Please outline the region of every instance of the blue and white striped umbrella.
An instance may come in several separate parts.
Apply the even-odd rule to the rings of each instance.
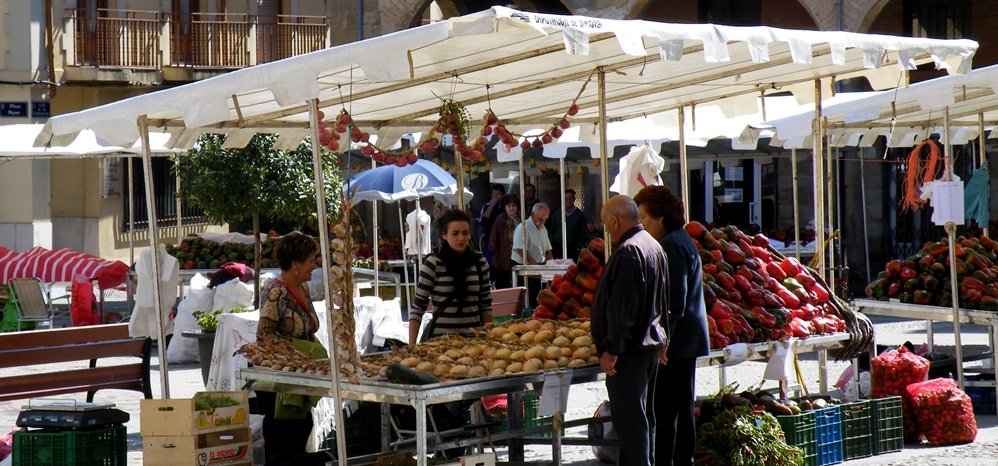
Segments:
[[[390,202],[406,199],[415,199],[425,197],[435,197],[446,203],[452,204],[457,192],[457,181],[452,175],[441,167],[428,160],[420,159],[416,163],[400,167],[393,165],[386,165],[367,170],[351,177],[344,189],[348,192],[354,192],[352,203],[368,200],[378,200]],[[465,188],[465,202],[470,201],[471,192]]]

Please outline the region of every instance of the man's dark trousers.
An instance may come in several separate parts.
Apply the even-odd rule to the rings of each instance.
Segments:
[[[618,452],[618,464],[624,466],[655,466],[655,419],[654,400],[656,376],[658,368],[658,349],[653,349],[627,351],[618,356],[615,368],[617,372],[613,377],[607,377],[606,382],[611,411],[611,416],[617,435],[621,442]]]
[[[658,466],[692,466],[696,439],[693,401],[694,391],[696,358],[683,358],[669,361],[667,365],[658,367],[655,410],[656,414],[657,443],[655,448]]]

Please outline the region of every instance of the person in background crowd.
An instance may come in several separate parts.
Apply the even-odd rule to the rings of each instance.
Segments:
[[[275,250],[276,259],[281,270],[280,276],[267,282],[261,290],[260,316],[257,333],[258,338],[269,336],[285,339],[301,339],[317,343],[316,333],[319,327],[319,319],[310,299],[307,283],[321,258],[318,244],[312,237],[299,232],[291,232],[280,239]],[[263,432],[267,440],[266,465],[298,464],[297,457],[305,454],[306,443],[313,426],[310,411],[301,419],[278,419],[274,412],[279,399],[276,393],[260,391],[257,395],[257,402],[264,416]]]
[[[524,190],[523,194],[524,198],[525,212],[527,213],[532,212],[534,207],[539,201],[536,196],[536,187],[532,184],[528,183],[524,185]]]
[[[606,229],[616,246],[599,280],[592,307],[591,330],[602,370],[606,373],[606,384],[612,420],[620,441],[617,464],[631,466],[651,466],[656,464],[655,438],[656,434],[655,397],[656,375],[659,363],[669,345],[669,337],[662,323],[668,312],[668,260],[660,245],[640,224],[638,208],[628,196],[618,195],[610,199],[602,208],[601,217]]]
[[[544,224],[550,215],[550,208],[545,204],[538,201],[534,206],[528,219],[516,227],[513,234],[512,257],[514,265],[539,265],[553,258],[552,246]],[[531,308],[537,306],[537,294],[540,290],[540,277],[532,276],[527,279],[527,289],[528,301]]]
[[[494,266],[492,256],[492,251],[488,248],[489,238],[495,220],[501,216],[503,212],[501,200],[505,193],[505,188],[501,185],[497,184],[492,186],[491,191],[491,199],[482,208],[478,220],[480,228],[479,247],[486,260],[489,265],[490,269]],[[494,271],[490,271],[490,281],[494,283],[495,279]]]
[[[489,236],[489,250],[493,252],[494,273],[496,277],[495,286],[497,290],[512,287],[512,257],[513,235],[518,219],[519,199],[514,195],[507,195],[502,198],[501,204],[504,209],[504,214],[496,220]]]
[[[694,415],[695,366],[697,358],[709,354],[709,340],[703,290],[701,259],[691,237],[684,229],[685,215],[682,201],[665,186],[647,186],[635,196],[642,224],[648,233],[657,238],[669,260],[669,281],[670,287],[668,325],[672,337],[667,352],[667,363],[659,366],[656,385],[655,404],[657,426],[656,449],[657,464],[670,466],[692,465],[696,441]]]
[[[565,226],[560,226],[561,218],[560,214],[552,215],[546,225],[550,235],[555,258],[562,258],[562,246],[561,235],[567,231],[566,246],[568,259],[577,260],[581,248],[585,246],[588,235],[587,225],[588,220],[583,212],[576,207],[576,191],[572,189],[565,189]]]
[[[424,330],[423,339],[450,333],[462,333],[492,321],[491,306],[491,286],[488,280],[489,268],[483,256],[469,247],[471,236],[471,217],[461,210],[453,209],[443,214],[437,222],[442,240],[440,251],[427,257],[420,268],[416,294],[409,312],[409,345],[415,345],[423,316],[432,301],[433,318]]]

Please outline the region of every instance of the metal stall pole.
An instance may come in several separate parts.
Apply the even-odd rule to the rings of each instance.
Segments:
[[[399,200],[397,204],[400,227],[400,232],[403,237],[403,268],[405,285],[406,303],[407,308],[411,303],[411,295],[409,287],[410,286],[408,266],[408,255],[405,246],[406,243],[405,238],[404,224],[402,210],[403,209],[402,204],[403,200]],[[410,232],[408,234],[419,234],[418,230],[416,233]],[[418,240],[419,236],[417,236],[417,251],[418,249]],[[417,197],[417,206],[419,205],[419,201]],[[418,221],[418,213],[417,215],[417,223]],[[418,270],[417,272],[416,271],[418,277]]]
[[[379,247],[378,216],[378,199],[372,199],[372,207],[373,259],[372,263],[373,273],[373,282],[372,289],[375,297],[380,297],[379,284]],[[371,164],[371,169],[376,168],[376,162],[372,157]]]
[[[143,148],[143,164],[147,211],[150,254],[152,261],[152,279],[153,304],[157,317],[157,343],[160,373],[161,394],[164,399],[170,398],[169,389],[168,362],[166,356],[166,337],[163,319],[160,287],[161,273],[160,259],[158,248],[158,229],[154,198],[154,189],[152,175],[152,154],[150,144],[148,119],[146,115],[141,115],[137,121]]]
[[[791,160],[793,185],[792,189],[793,193],[794,230],[795,254],[798,261],[800,260],[800,247],[799,204],[798,182],[797,149],[792,147],[791,152],[792,162]]]
[[[689,175],[687,151],[685,141],[685,107],[681,105],[678,109],[678,129],[679,145],[680,167],[680,179],[681,185],[680,187],[684,209],[685,216],[684,221],[689,219]]]
[[[813,177],[812,181],[814,202],[815,238],[814,244],[817,272],[822,279],[826,279],[824,245],[825,238],[824,221],[824,197],[822,181],[823,177],[823,141],[824,129],[822,125],[822,103],[821,79],[815,79],[814,84],[814,101],[815,109],[813,139],[812,147]]]
[[[128,211],[128,232],[129,254],[129,269],[128,279],[126,283],[126,300],[127,310],[130,316],[133,310],[134,296],[135,289],[133,288],[132,279],[134,272],[131,268],[135,263],[134,228],[134,205],[135,199],[133,173],[133,156],[127,157],[129,206]]]
[[[334,311],[330,291],[330,276],[329,267],[332,262],[330,258],[329,228],[326,209],[323,170],[319,146],[318,129],[317,123],[318,117],[318,99],[311,99],[307,101],[308,107],[311,150],[312,150],[320,250],[322,257],[323,293],[326,310],[326,327],[329,334],[329,341],[330,359],[332,366],[330,373],[332,381],[332,395],[337,411],[335,417],[336,438],[338,459],[336,464],[347,465],[346,439],[342,396],[340,392],[340,373],[336,364],[338,360],[338,345],[334,344],[335,340],[335,326],[333,316]]]
[[[608,200],[609,192],[608,167],[607,129],[606,106],[606,92],[605,71],[600,67],[598,74],[598,107],[599,129],[600,159],[601,194],[604,206]],[[612,240],[604,227],[604,238],[606,246],[606,258],[608,261],[612,248]]]
[[[560,225],[561,237],[562,257],[565,259],[570,259],[567,255],[567,233],[566,228],[567,216],[566,211],[567,207],[565,203],[565,164],[564,157],[559,158],[559,176],[561,200],[561,227]],[[574,262],[577,258],[571,258]]]
[[[179,171],[177,171],[175,179],[176,183],[175,200],[176,217],[177,237],[178,247],[183,237],[182,228],[182,200],[180,195],[181,191],[181,180]],[[183,296],[182,292],[179,296]],[[254,233],[259,234],[259,231]],[[183,286],[181,282],[181,287]]]
[[[457,177],[456,175],[458,194],[457,193],[458,207],[461,210],[465,210],[464,193],[464,182],[463,177],[464,173],[463,158],[459,152],[455,149],[454,153],[457,170]]]
[[[865,267],[867,283],[872,281],[870,261],[869,242],[866,199],[865,178],[865,172],[864,168],[865,162],[862,155],[862,151],[859,151],[859,163],[861,179],[860,186],[863,222]]]
[[[949,252],[952,305],[954,337],[955,343],[957,377],[959,385],[962,391],[965,386],[963,367],[963,358],[960,317],[958,300],[959,294],[957,278],[955,250],[955,242],[956,224],[949,220],[945,225],[945,230],[948,236],[949,244]],[[944,108],[944,154],[945,168],[944,181],[953,181],[953,164],[952,153],[950,145],[951,141],[949,106]]]
[[[836,292],[835,277],[837,276],[836,269],[835,245],[837,242],[833,234],[837,225],[835,214],[837,189],[835,185],[837,181],[833,168],[835,164],[830,139],[824,146],[825,150],[826,174],[825,173],[826,188],[825,195],[827,195],[825,205],[827,206],[826,219],[830,236],[829,240],[827,261],[828,265],[828,278],[829,292],[834,295]],[[828,124],[826,116],[823,120],[822,127],[827,129]]]
[[[978,167],[983,166],[987,159],[985,139],[984,114],[982,113],[978,113],[978,124],[979,136],[978,138],[980,158]],[[982,225],[983,233],[984,236],[989,236],[989,225]]]

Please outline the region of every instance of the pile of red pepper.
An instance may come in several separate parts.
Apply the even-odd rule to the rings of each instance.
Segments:
[[[694,221],[685,226],[697,246],[703,265],[704,297],[708,312],[708,325],[712,349],[719,349],[736,342],[762,342],[791,336],[801,338],[816,334],[832,333],[846,330],[846,324],[840,317],[827,289],[815,280],[810,271],[793,258],[783,258],[770,248],[768,238],[761,234],[750,237],[732,225],[708,231],[701,223]]]
[[[978,432],[971,399],[966,393],[959,389],[954,381],[948,378],[939,378],[906,386],[906,395],[916,418],[918,427],[930,444],[937,445],[952,445],[973,442]]]
[[[904,436],[910,441],[916,441],[919,436],[919,431],[906,394],[906,386],[925,380],[930,367],[930,362],[926,359],[911,352],[906,347],[902,346],[895,350],[887,351],[871,359],[871,398],[882,398],[892,396],[900,396],[905,399],[902,407]]]
[[[920,252],[904,260],[893,260],[887,263],[885,270],[879,273],[878,278],[865,287],[868,298],[882,300],[896,299],[903,303],[942,306],[952,306],[949,252],[948,240],[926,243]],[[998,250],[998,243],[984,235],[977,237],[958,237],[954,248],[958,284],[959,306],[965,308],[998,311]]]
[[[605,243],[603,239],[597,238],[590,241],[587,247],[581,250],[576,264],[571,265],[564,275],[556,275],[548,288],[543,289],[538,295],[538,306],[533,313],[534,318],[566,320],[576,318],[589,318],[594,294],[605,263]]]

